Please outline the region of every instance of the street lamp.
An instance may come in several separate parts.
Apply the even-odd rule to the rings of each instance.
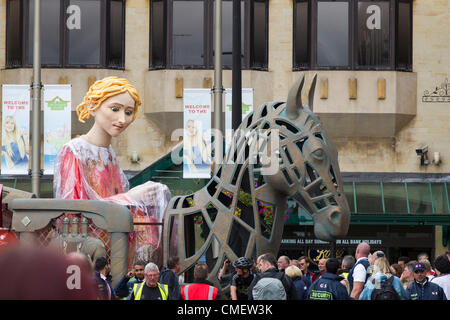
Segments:
[[[42,86],[41,81],[41,69],[40,34],[40,0],[34,0],[34,41],[33,64],[33,79],[32,88],[33,92],[32,107],[32,141],[31,176],[31,183],[32,191],[38,198],[40,195],[40,177],[42,173],[41,170],[41,118],[41,90]]]

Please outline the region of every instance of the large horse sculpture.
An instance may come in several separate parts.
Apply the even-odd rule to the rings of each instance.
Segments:
[[[235,148],[230,148],[227,153],[225,162],[218,167],[214,175],[204,188],[190,195],[173,197],[167,207],[164,225],[164,262],[171,256],[176,255],[180,257],[181,272],[185,272],[189,275],[197,261],[205,261],[210,271],[208,279],[221,289],[226,289],[218,279],[218,273],[226,258],[233,262],[242,255],[253,259],[260,254],[268,252],[277,253],[281,242],[284,223],[287,199],[291,197],[305,210],[313,216],[315,237],[322,240],[330,241],[347,234],[350,217],[350,212],[344,193],[337,160],[338,156],[336,148],[327,137],[318,116],[312,112],[312,108],[316,79],[314,75],[307,97],[308,101],[302,101],[302,91],[305,82],[304,75],[291,87],[286,104],[282,102],[265,103],[256,109],[245,118],[234,135]],[[269,143],[270,137],[279,139],[277,143]],[[254,138],[261,135],[267,139]]]

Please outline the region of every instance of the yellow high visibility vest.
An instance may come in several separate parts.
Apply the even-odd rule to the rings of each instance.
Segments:
[[[140,300],[141,298],[142,292],[144,287],[145,281],[143,282],[134,284],[133,290],[134,296],[134,300]],[[157,283],[159,289],[162,297],[162,300],[167,300],[168,298],[168,285],[164,284],[162,285],[159,283]]]

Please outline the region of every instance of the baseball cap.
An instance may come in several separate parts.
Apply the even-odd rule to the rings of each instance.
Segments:
[[[425,271],[426,269],[425,264],[421,262],[417,263],[416,263],[413,268],[413,270],[414,272],[419,271]]]

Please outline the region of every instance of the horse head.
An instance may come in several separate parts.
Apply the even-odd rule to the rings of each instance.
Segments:
[[[279,195],[290,196],[313,217],[315,234],[318,239],[329,241],[347,234],[350,218],[350,210],[343,191],[343,186],[338,163],[338,154],[336,148],[326,134],[319,117],[312,112],[316,75],[312,80],[308,95],[307,101],[303,101],[302,92],[305,80],[303,75],[291,88],[286,103],[275,102],[263,105],[254,112],[254,118],[259,116],[259,128],[273,136],[279,136],[279,145],[274,148],[272,142],[267,145],[268,158],[276,160],[269,161],[263,168],[267,171],[273,171],[268,174],[261,171],[267,184]]]

